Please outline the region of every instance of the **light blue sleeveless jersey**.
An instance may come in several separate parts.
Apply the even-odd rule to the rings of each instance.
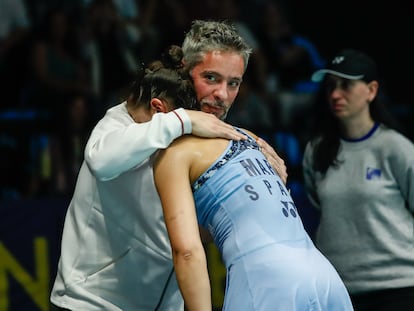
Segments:
[[[231,141],[225,151],[199,179],[192,185],[195,199],[198,220],[201,225],[209,230],[220,252],[227,271],[226,291],[223,310],[281,310],[285,311],[290,310],[353,310],[349,296],[343,283],[334,268],[316,248],[305,230],[289,192],[277,174],[260,151],[254,139],[250,137],[247,141]]]

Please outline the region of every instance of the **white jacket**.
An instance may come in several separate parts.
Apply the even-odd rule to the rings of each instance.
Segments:
[[[62,239],[61,252],[57,275],[51,294],[51,302],[63,308],[86,311],[103,310],[183,310],[183,301],[177,285],[173,268],[171,249],[163,218],[162,207],[153,181],[152,160],[157,149],[165,148],[176,138],[182,134],[181,122],[174,113],[156,113],[150,122],[136,124],[127,112],[125,102],[109,109],[93,130],[85,149],[85,160],[80,170],[76,187],[66,215]],[[183,109],[176,110],[183,121],[185,133],[191,133],[191,121]]]

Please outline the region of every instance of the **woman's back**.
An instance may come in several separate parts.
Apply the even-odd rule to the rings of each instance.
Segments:
[[[190,175],[199,224],[208,229],[221,253],[227,269],[227,283],[225,297],[224,310],[272,310],[276,308],[282,310],[353,310],[345,287],[334,269],[315,247],[306,232],[288,190],[259,149],[254,139],[250,136],[247,141],[231,141],[211,139],[203,139],[188,137],[180,142],[184,154],[191,154]]]
[[[239,257],[263,247],[272,244],[290,241],[297,243],[305,243],[308,238],[289,192],[277,174],[260,151],[254,140],[251,137],[248,141],[230,142],[204,173],[192,184],[199,224],[210,230],[215,242],[223,254],[226,266],[230,265]],[[216,152],[222,148],[214,148],[214,141],[206,141],[206,145],[212,145],[208,149]]]

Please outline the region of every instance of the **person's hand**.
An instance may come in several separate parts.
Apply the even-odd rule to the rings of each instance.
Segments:
[[[243,140],[248,138],[246,136],[236,131],[234,127],[218,119],[215,115],[199,111],[187,110],[186,111],[191,120],[192,126],[192,134],[196,136],[204,137],[209,138],[213,138],[217,137],[235,140]]]
[[[288,175],[287,170],[287,168],[283,159],[279,157],[277,153],[275,151],[266,141],[261,138],[257,138],[257,143],[259,146],[262,152],[266,157],[269,162],[276,171],[286,186],[286,184]]]

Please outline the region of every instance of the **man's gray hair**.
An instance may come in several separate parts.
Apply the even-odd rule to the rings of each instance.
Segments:
[[[202,61],[204,55],[212,51],[216,51],[235,52],[242,56],[244,63],[244,69],[246,70],[252,50],[245,41],[238,33],[234,25],[227,21],[195,20],[192,23],[191,29],[187,32],[182,45],[183,55],[184,55],[183,59],[186,69],[190,70],[195,66]]]

